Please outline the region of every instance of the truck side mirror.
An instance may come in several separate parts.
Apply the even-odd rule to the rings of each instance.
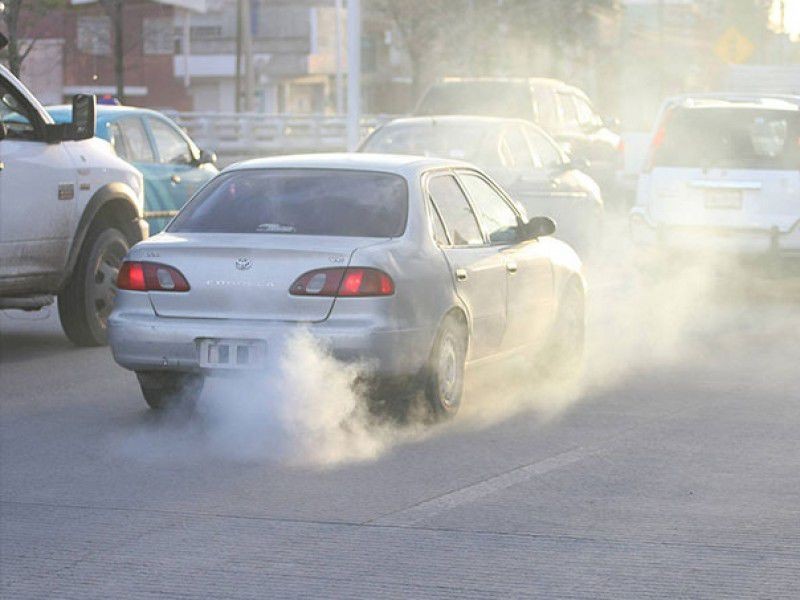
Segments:
[[[66,138],[73,140],[82,140],[89,139],[95,136],[96,128],[96,96],[88,94],[78,94],[73,97],[72,106],[72,120],[70,130]]]

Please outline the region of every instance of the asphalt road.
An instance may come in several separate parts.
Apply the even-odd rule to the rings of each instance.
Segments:
[[[772,281],[755,283],[748,289],[707,290],[702,277],[685,274],[656,288],[640,288],[624,270],[609,269],[593,277],[591,341],[585,380],[569,391],[532,385],[527,372],[473,374],[463,411],[454,422],[438,427],[335,426],[336,410],[310,421],[304,416],[313,407],[339,406],[341,382],[328,371],[301,364],[288,379],[302,390],[300,399],[285,382],[267,390],[213,381],[195,416],[148,414],[132,375],[115,366],[107,349],[76,349],[61,335],[56,316],[0,312],[0,569],[2,598],[288,598],[292,597],[435,598],[800,598],[800,303],[796,294],[774,292]]]

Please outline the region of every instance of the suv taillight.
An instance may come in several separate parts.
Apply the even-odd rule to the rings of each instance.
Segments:
[[[117,286],[120,290],[143,291],[183,292],[188,291],[190,287],[186,279],[177,269],[163,264],[148,262],[125,261],[120,269],[117,280]]]
[[[392,295],[395,290],[394,283],[389,275],[377,269],[357,267],[337,268],[319,269],[305,273],[294,282],[290,288],[290,294],[300,296],[339,297],[364,297],[387,296]]]

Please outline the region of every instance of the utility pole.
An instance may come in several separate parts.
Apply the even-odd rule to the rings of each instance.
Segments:
[[[235,109],[237,113],[241,112],[242,86],[241,87],[242,54],[243,20],[243,4],[244,0],[237,0],[236,52],[235,77]]]
[[[344,85],[342,63],[342,33],[341,28],[342,8],[343,0],[336,0],[335,5],[335,42],[336,46],[335,50],[336,86],[336,111],[337,115],[343,115],[345,108],[345,104]]]
[[[242,41],[244,56],[245,94],[244,110],[247,112],[254,112],[255,75],[253,61],[253,34],[252,11],[252,0],[247,0],[242,3],[243,9],[243,15],[242,28],[243,32]]]
[[[348,150],[353,151],[357,148],[360,138],[361,100],[361,9],[360,0],[348,0],[347,11],[347,57],[348,67],[347,140]]]

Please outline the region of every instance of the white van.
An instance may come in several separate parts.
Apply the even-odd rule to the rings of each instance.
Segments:
[[[661,111],[638,187],[637,200],[629,218],[632,238],[639,250],[684,251],[690,253],[703,251],[754,258],[767,257],[781,259],[800,258],[800,97],[778,96],[704,95],[679,97],[667,101]]]

